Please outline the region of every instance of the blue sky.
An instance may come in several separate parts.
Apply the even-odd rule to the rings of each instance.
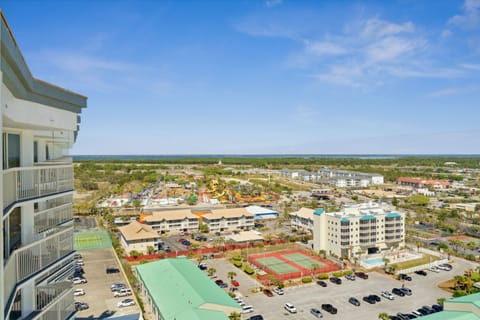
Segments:
[[[19,45],[34,76],[88,96],[88,107],[82,114],[81,130],[71,154],[189,154],[394,153],[480,153],[480,0],[419,1],[409,0],[385,1],[295,1],[291,0],[241,1],[49,1],[3,0],[2,7]]]

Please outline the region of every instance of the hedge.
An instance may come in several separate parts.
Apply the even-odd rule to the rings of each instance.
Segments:
[[[311,283],[312,281],[312,277],[305,277],[301,279],[302,283]]]
[[[253,268],[251,268],[251,267],[247,265],[246,267],[245,265],[244,272],[250,275],[252,275],[254,272]]]
[[[329,274],[327,273],[321,273],[323,274],[319,274],[317,277],[317,279],[322,280],[328,279],[329,278]]]
[[[235,261],[233,262],[234,266],[236,266],[237,268],[241,268],[243,264],[242,263],[241,261]]]

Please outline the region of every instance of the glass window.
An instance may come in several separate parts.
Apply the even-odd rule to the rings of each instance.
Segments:
[[[17,207],[11,213],[9,217],[9,253],[11,254],[13,251],[21,246],[21,208]]]
[[[20,135],[18,134],[3,133],[2,137],[3,143],[2,155],[3,159],[3,169],[18,167],[20,166]]]
[[[38,142],[36,141],[35,140],[33,145],[34,151],[34,163],[37,163],[38,161]]]

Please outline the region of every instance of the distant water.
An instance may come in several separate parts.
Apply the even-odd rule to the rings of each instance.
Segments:
[[[366,159],[391,159],[408,157],[429,158],[480,158],[480,154],[205,154],[181,155],[74,155],[73,160],[134,160],[132,159],[149,160],[176,159],[195,158],[212,158],[216,159],[229,158],[302,158],[306,159],[319,158],[343,158]]]

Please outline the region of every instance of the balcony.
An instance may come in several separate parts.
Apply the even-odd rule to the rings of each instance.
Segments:
[[[36,233],[40,233],[48,230],[62,224],[67,222],[73,219],[73,209],[72,204],[68,203],[55,208],[49,209],[36,213],[34,219],[34,229]]]
[[[60,165],[58,166],[21,167],[5,170],[3,174],[3,211],[16,202],[51,195],[61,192],[73,190],[73,165]]]
[[[75,312],[73,289],[70,283],[57,283],[44,287],[37,287],[37,311],[31,317],[31,319],[40,320],[61,320],[70,318]]]
[[[73,231],[71,227],[66,228],[57,228],[50,231],[55,233],[47,236],[42,234],[43,239],[37,241],[19,248],[12,253],[4,267],[5,280],[4,289],[5,298],[12,294],[16,284],[26,279],[45,268],[50,264],[73,252]]]

